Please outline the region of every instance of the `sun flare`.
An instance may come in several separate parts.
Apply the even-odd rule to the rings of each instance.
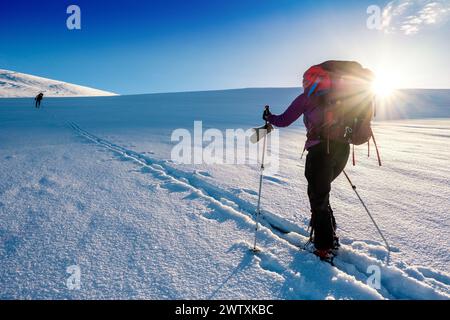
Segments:
[[[380,72],[381,73],[377,73],[372,85],[372,89],[375,94],[378,98],[384,99],[388,98],[392,96],[395,90],[396,86],[396,80],[395,76]]]
[[[394,90],[394,86],[390,83],[389,79],[383,78],[379,78],[377,77],[374,81],[372,85],[372,89],[376,96],[380,98],[387,98],[393,94]]]

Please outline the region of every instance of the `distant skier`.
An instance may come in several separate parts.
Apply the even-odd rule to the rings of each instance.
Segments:
[[[370,122],[373,116],[372,94],[369,88],[373,75],[368,69],[363,69],[357,62],[329,61],[320,65],[312,67],[305,73],[303,83],[304,93],[297,97],[282,115],[273,115],[267,107],[263,114],[263,119],[278,127],[288,127],[302,115],[307,132],[307,140],[304,149],[308,151],[305,167],[305,175],[308,182],[307,191],[311,208],[311,239],[316,249],[314,253],[323,260],[332,259],[333,255],[333,250],[339,247],[339,240],[336,234],[336,221],[329,201],[332,182],[341,174],[347,163],[350,151],[350,144],[361,144],[369,141],[372,136]]]
[[[42,92],[38,94],[35,98],[35,108],[40,108],[41,102],[43,99],[44,94]]]

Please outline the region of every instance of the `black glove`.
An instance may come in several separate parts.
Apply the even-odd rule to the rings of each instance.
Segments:
[[[264,110],[262,118],[264,119],[262,120],[268,121],[269,117],[272,115],[269,109],[269,108],[268,104],[266,107],[265,105],[265,110]]]

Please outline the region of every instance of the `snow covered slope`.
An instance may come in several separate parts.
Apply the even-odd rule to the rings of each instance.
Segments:
[[[357,167],[348,166],[348,172],[392,246],[391,263],[386,265],[387,250],[345,179],[341,177],[334,182],[331,202],[334,208],[343,245],[333,267],[320,261],[313,255],[298,248],[306,242],[309,211],[301,150],[304,142],[304,128],[299,124],[290,129],[281,130],[280,171],[264,178],[262,205],[262,226],[259,240],[260,254],[252,254],[249,249],[253,240],[259,171],[258,165],[176,165],[170,159],[172,131],[177,128],[192,129],[194,120],[203,120],[204,128],[246,128],[260,124],[261,106],[267,103],[278,113],[298,94],[298,89],[256,89],[246,90],[90,98],[54,98],[45,100],[41,110],[34,109],[28,99],[0,99],[0,271],[0,298],[93,298],[214,299],[218,298],[279,299],[450,299],[450,226],[448,216],[450,205],[450,174],[448,163],[450,156],[450,91],[413,91],[405,101],[419,100],[428,109],[412,108],[405,102],[389,113],[396,121],[378,121],[374,125],[384,165],[379,169],[374,158],[367,159],[365,147],[357,148]],[[66,269],[74,265],[80,267],[80,290],[70,290],[65,284],[70,275]],[[369,285],[374,266],[380,269],[380,286],[375,288]],[[432,112],[420,118],[420,112],[438,109],[440,120]],[[402,119],[409,113],[413,120]]]
[[[39,92],[43,92],[46,96],[50,97],[63,96],[67,97],[82,96],[108,96],[115,95],[114,93],[77,85],[60,81],[40,77],[17,72],[0,69],[0,97],[35,97]]]

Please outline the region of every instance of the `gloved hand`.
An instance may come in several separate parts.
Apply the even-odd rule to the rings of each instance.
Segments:
[[[272,115],[269,109],[269,106],[267,105],[266,104],[265,109],[263,113],[263,117],[262,115],[263,120],[268,121],[269,117]]]

